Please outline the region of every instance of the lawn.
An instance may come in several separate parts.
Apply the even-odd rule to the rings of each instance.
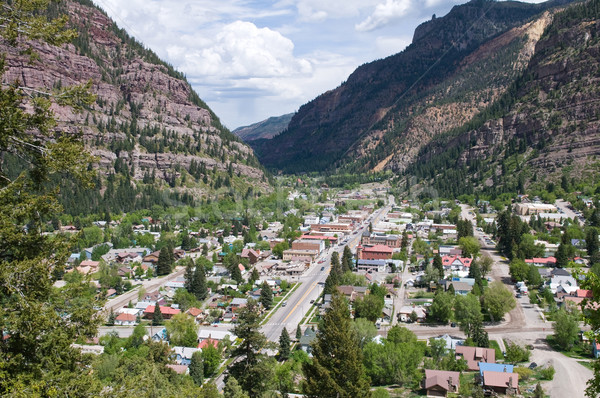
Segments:
[[[577,359],[592,359],[592,349],[588,343],[577,342],[570,350],[563,350],[556,342],[553,335],[549,335],[546,339],[551,348],[569,357]]]

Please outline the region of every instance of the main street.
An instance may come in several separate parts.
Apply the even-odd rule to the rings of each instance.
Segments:
[[[311,266],[307,272],[295,281],[302,283],[287,300],[286,306],[280,306],[266,323],[262,327],[262,331],[269,341],[277,342],[284,327],[287,328],[290,334],[294,335],[297,326],[302,320],[322,293],[325,281],[330,271],[331,263],[331,257],[334,251],[338,252],[341,258],[345,244],[339,244],[326,250]],[[355,229],[351,235],[347,244],[353,250],[360,242],[362,231],[367,228],[370,222],[377,223],[381,217],[389,212],[394,203],[394,198],[390,195],[387,205],[378,210],[357,229]]]

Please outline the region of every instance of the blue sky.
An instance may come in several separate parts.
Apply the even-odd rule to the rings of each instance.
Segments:
[[[200,96],[230,129],[260,121],[269,117],[294,112],[302,105],[324,92],[340,85],[359,65],[400,52],[411,42],[414,28],[434,15],[443,16],[455,5],[466,0],[284,0],[276,1],[252,0],[94,0],[118,25],[185,74]]]

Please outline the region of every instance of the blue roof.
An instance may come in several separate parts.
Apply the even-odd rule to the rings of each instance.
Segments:
[[[502,372],[513,373],[514,366],[509,364],[487,363],[483,362],[479,362],[480,375],[483,376],[483,372],[486,371]]]

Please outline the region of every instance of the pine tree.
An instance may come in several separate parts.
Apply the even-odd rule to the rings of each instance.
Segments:
[[[152,321],[152,326],[157,326],[162,325],[164,320],[160,309],[160,305],[156,302],[154,309]]]
[[[191,293],[192,292],[192,288],[194,277],[194,264],[193,259],[189,258],[186,267],[184,277],[185,282],[184,283],[184,287],[187,291]]]
[[[243,279],[241,272],[241,271],[238,264],[236,264],[231,267],[231,278],[237,282],[238,284],[242,283]]]
[[[443,278],[444,274],[444,271],[443,264],[441,256],[440,256],[438,252],[434,257],[433,262],[433,267],[438,270],[441,277]]]
[[[260,301],[263,306],[267,310],[271,308],[273,301],[273,294],[272,290],[266,281],[264,281],[261,287],[261,290]]]
[[[197,299],[201,301],[207,298],[208,292],[206,277],[204,267],[198,263],[195,270],[191,287],[191,292]]]
[[[331,257],[331,267],[330,274],[334,274],[337,276],[335,277],[340,277],[343,273],[341,266],[339,257],[339,253],[334,251]]]
[[[545,396],[545,395],[544,391],[539,382],[538,382],[533,393],[533,397],[536,398],[544,398]]]
[[[567,266],[569,261],[568,256],[566,244],[560,243],[555,255],[556,257],[556,267],[561,268],[563,268]]]
[[[289,358],[290,354],[290,339],[289,334],[286,328],[284,327],[280,336],[279,343],[279,358],[281,361],[285,361]]]
[[[300,324],[299,323],[296,329],[296,333],[295,336],[296,340],[300,340],[302,336],[302,332]]]
[[[112,308],[111,309],[107,322],[107,326],[113,326],[115,323],[115,314]]]
[[[342,270],[344,273],[347,272],[351,272],[353,267],[353,256],[351,250],[349,246],[345,246],[342,258]]]
[[[204,365],[202,357],[202,351],[197,351],[192,354],[191,361],[189,367],[189,374],[196,385],[201,386],[204,380]]]
[[[258,280],[259,280],[260,277],[258,272],[256,268],[253,268],[252,271],[250,278],[250,281],[253,283]]]
[[[171,271],[169,251],[168,247],[164,246],[160,251],[156,268],[157,276],[168,275]]]
[[[362,361],[362,354],[352,328],[349,309],[346,300],[337,292],[332,299],[331,306],[325,314],[316,337],[316,341],[313,346],[313,361],[303,365],[306,378],[304,389],[306,396],[311,398],[324,397],[337,397],[342,398],[371,397],[369,378],[365,375],[365,371]]]

